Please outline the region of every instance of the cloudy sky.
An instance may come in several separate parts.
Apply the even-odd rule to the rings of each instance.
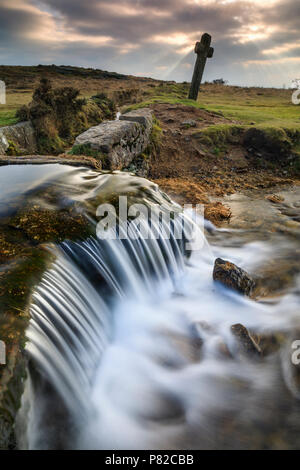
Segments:
[[[124,73],[179,81],[190,80],[195,59],[192,47],[204,31],[212,34],[215,51],[214,59],[209,60],[205,74],[206,80],[223,77],[232,84],[274,86],[290,86],[293,79],[300,78],[300,0],[109,0],[0,0],[0,63],[9,65],[56,64],[86,66]]]

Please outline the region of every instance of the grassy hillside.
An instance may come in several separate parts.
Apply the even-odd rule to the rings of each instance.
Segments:
[[[143,103],[140,103],[132,107],[138,107],[153,103],[160,102],[188,105],[209,110],[219,113],[225,117],[244,125],[255,124],[262,125],[268,127],[296,127],[300,128],[300,119],[299,106],[295,106],[291,101],[291,90],[266,88],[226,86],[209,84],[203,84],[196,103],[186,98],[189,88],[189,84],[177,84],[163,83],[152,89],[148,95],[148,99]]]
[[[7,89],[6,105],[0,105],[0,126],[10,125],[17,122],[15,115],[17,109],[21,106],[30,102],[32,98],[33,90],[37,87],[40,80],[43,77],[50,79],[54,87],[70,86],[79,89],[82,97],[88,98],[99,93],[106,93],[120,103],[131,103],[142,97],[142,93],[147,93],[148,88],[152,87],[155,81],[151,79],[138,78],[94,69],[87,69],[63,66],[38,66],[34,67],[16,66],[0,66],[0,80],[5,81]]]
[[[104,92],[114,99],[119,105],[134,103],[138,106],[158,102],[185,104],[220,113],[225,117],[244,125],[255,124],[268,127],[300,128],[300,118],[299,107],[291,104],[291,90],[256,88],[248,88],[206,84],[202,86],[197,103],[186,99],[189,87],[188,83],[178,84],[106,72],[100,70],[61,66],[14,67],[0,66],[0,78],[7,83],[7,105],[0,105],[0,126],[16,123],[15,113],[19,106],[31,102],[32,92],[42,76],[50,79],[54,87],[65,86],[72,86],[79,89],[82,96],[87,98],[100,92]]]

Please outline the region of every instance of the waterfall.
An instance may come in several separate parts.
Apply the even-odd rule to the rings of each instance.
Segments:
[[[176,238],[172,232],[169,240],[163,238],[162,221],[160,225],[151,229],[157,234],[147,240],[140,237],[133,239],[109,239],[103,240],[92,237],[82,242],[67,241],[51,249],[56,258],[52,268],[45,273],[41,282],[32,295],[30,326],[27,333],[28,341],[26,349],[36,375],[43,377],[62,401],[67,413],[83,425],[93,413],[93,407],[89,399],[97,369],[101,363],[102,356],[113,335],[114,305],[127,299],[133,299],[137,302],[144,301],[148,302],[162,290],[172,292],[184,271],[185,260],[184,241]],[[185,223],[185,227],[192,232],[196,228],[192,221],[182,216],[173,224],[173,231],[176,225]],[[38,445],[34,438],[35,432],[32,432],[31,446]],[[197,235],[202,237],[202,232]]]
[[[260,240],[253,231],[248,239],[245,230],[217,229],[207,222],[206,227],[213,244],[209,244],[200,228],[153,184],[144,179],[121,173],[105,174],[85,169],[49,167],[44,168],[24,168],[18,172],[22,194],[21,203],[40,200],[45,188],[51,188],[56,197],[50,199],[47,190],[44,201],[47,208],[54,200],[69,207],[73,203],[87,218],[93,234],[81,240],[49,244],[52,263],[32,293],[30,308],[31,318],[27,334],[28,376],[17,422],[19,448],[44,449],[155,449],[276,448],[273,438],[287,428],[289,448],[298,448],[297,435],[300,419],[297,385],[291,372],[290,344],[259,360],[239,355],[236,341],[231,332],[231,325],[241,323],[256,334],[268,339],[275,335],[288,337],[293,332],[296,340],[298,329],[300,280],[295,270],[294,281],[286,291],[270,300],[252,301],[214,282],[212,276],[214,261],[217,257],[227,259],[252,272],[265,262],[281,254],[296,257],[294,236],[289,239],[280,233],[267,240],[264,232]],[[115,195],[126,194],[149,208],[158,204],[170,211],[176,206],[177,217],[171,222],[170,237],[165,237],[164,219],[134,225],[131,220],[123,225],[120,221],[114,236],[103,239],[96,237],[97,209],[105,201],[115,202]],[[5,190],[13,212],[20,199],[17,191],[11,194],[8,186]],[[185,241],[201,238],[200,250],[191,250]],[[145,228],[149,229],[150,237],[134,236]],[[123,236],[130,224],[131,237]],[[184,227],[182,239],[175,236]],[[7,204],[1,209],[7,214]]]

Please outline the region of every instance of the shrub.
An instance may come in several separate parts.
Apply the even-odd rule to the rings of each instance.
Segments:
[[[100,94],[93,97],[89,100],[79,98],[80,91],[71,87],[63,87],[54,89],[51,83],[47,78],[43,78],[35,90],[33,94],[32,102],[27,106],[23,106],[18,110],[17,115],[19,120],[31,120],[36,133],[38,149],[39,153],[46,153],[57,154],[62,152],[73,143],[75,137],[82,132],[93,125],[99,124],[104,119],[109,119],[114,117],[115,113],[115,106],[104,94]]]

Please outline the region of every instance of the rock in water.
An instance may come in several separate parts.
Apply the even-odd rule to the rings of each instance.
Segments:
[[[234,264],[228,261],[218,258],[215,262],[213,274],[213,280],[220,282],[227,287],[236,291],[242,294],[250,296],[252,292],[255,285],[255,282],[248,273]]]
[[[250,334],[246,327],[241,324],[236,324],[231,326],[231,331],[232,333],[235,337],[238,343],[239,350],[241,353],[245,353],[248,355],[261,356],[262,352],[260,348],[254,340]]]

